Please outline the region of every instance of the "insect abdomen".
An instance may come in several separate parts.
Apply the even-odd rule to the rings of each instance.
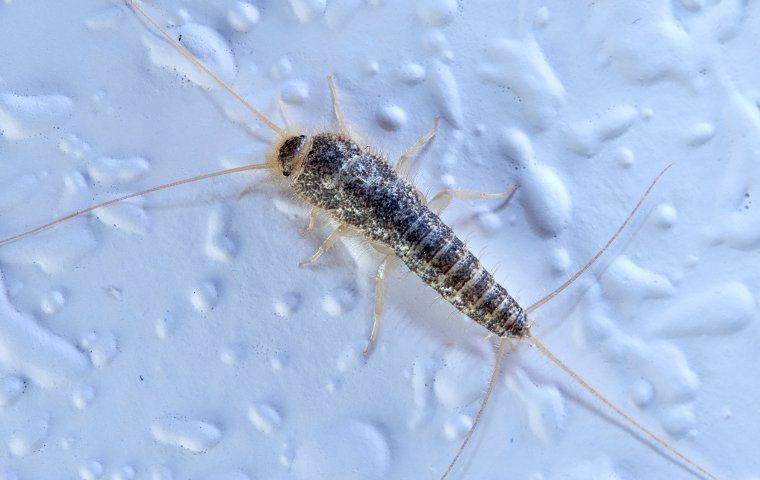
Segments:
[[[400,244],[394,250],[410,269],[460,311],[498,336],[523,337],[528,331],[527,318],[519,305],[482,265],[466,246],[438,216],[423,206],[424,211],[413,227],[403,234]]]

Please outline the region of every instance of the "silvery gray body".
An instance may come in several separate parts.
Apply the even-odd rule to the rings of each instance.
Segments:
[[[417,189],[404,179],[380,156],[344,136],[332,133],[321,133],[308,138],[304,136],[291,137],[283,143],[278,153],[278,159],[286,176],[292,176],[292,186],[302,200],[325,211],[336,220],[361,232],[367,239],[387,246],[415,273],[460,311],[498,336],[523,337],[529,332],[527,318],[521,307],[481,264],[466,246],[442,220],[428,208]]]
[[[255,117],[277,135],[266,162],[245,165],[178,179],[97,203],[54,219],[46,223],[0,240],[0,247],[51,228],[59,224],[129,199],[182,185],[230,174],[255,170],[268,170],[276,177],[289,178],[298,196],[313,207],[307,232],[313,226],[316,210],[320,208],[342,224],[328,237],[311,258],[301,264],[308,264],[317,259],[350,227],[356,230],[366,238],[389,249],[425,281],[462,312],[501,337],[493,370],[479,409],[454,458],[441,478],[446,479],[475,431],[498,379],[500,363],[504,355],[507,337],[517,337],[528,340],[537,350],[642,436],[658,445],[689,472],[701,478],[718,478],[671,446],[667,440],[650,431],[599,392],[529,332],[526,313],[480,264],[478,260],[428,206],[421,194],[380,156],[350,140],[332,77],[328,77],[339,133],[324,133],[312,136],[292,135],[288,126],[282,128],[258,110],[186,48],[174,36],[147,14],[136,0],[126,0],[130,7],[152,28],[190,62],[204,72],[239,102]],[[668,170],[669,165],[655,178],[628,217],[603,248],[561,286],[527,308],[526,312],[532,312],[567,288],[603,254],[629,222],[658,180]],[[382,308],[383,281],[387,265],[396,258],[389,253],[378,268],[372,341]],[[435,128],[406,151],[401,159],[406,159],[420,150],[435,134]],[[510,193],[498,194],[479,193],[473,198],[499,198]]]

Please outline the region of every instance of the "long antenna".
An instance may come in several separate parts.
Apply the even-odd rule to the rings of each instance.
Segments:
[[[476,428],[480,422],[495,386],[501,367],[505,352],[505,348],[507,343],[507,337],[501,337],[495,360],[495,365],[493,370],[481,404],[472,424],[462,442],[454,458],[453,458],[444,474],[442,475],[441,480],[445,480],[449,475],[471,439],[474,433]]]
[[[593,265],[609,248],[615,242],[622,232],[630,223],[654,187],[662,177],[674,164],[669,164],[656,176],[642,195],[635,206],[630,212],[625,220],[599,251],[585,264],[560,286],[550,293],[525,309],[526,314],[533,312],[557,296],[566,289]],[[501,367],[502,358],[504,354],[505,339],[503,337],[500,342],[493,371],[479,409],[473,422],[458,450],[456,455],[441,478],[441,480],[445,480],[451,472],[473,435],[475,430],[481,419],[486,406],[493,391],[496,379]],[[650,433],[599,394],[577,375],[570,372],[569,368],[554,356],[542,344],[539,348],[544,355],[568,373],[577,381],[614,411],[628,420],[641,431],[645,431],[650,438],[657,438]],[[702,472],[710,478],[715,478],[679,453],[662,440],[656,441],[680,459]],[[534,341],[538,347],[538,340],[531,336]]]
[[[557,296],[566,289],[593,265],[608,249],[617,239],[621,233],[630,223],[650,193],[661,178],[673,165],[672,163],[664,168],[655,178],[650,184],[638,201],[625,220],[599,251],[585,264],[560,286],[550,293],[525,309],[525,313],[528,314],[533,312]]]
[[[695,473],[699,473],[703,477],[713,480],[718,480],[716,476],[697,464],[677,450],[662,438],[656,435],[635,420],[603,395],[557,357],[541,342],[534,336],[530,335],[527,337],[543,356],[544,356],[567,374],[585,390],[623,419],[630,425],[642,434],[660,446],[679,460]]]
[[[198,67],[238,101],[260,121],[272,130],[280,137],[284,137],[286,132],[242,97],[240,94],[224,81],[183,45],[176,40],[166,29],[161,26],[154,20],[133,0],[125,0],[129,7],[150,26],[160,33],[169,43],[187,59]]]
[[[141,191],[135,192],[116,198],[92,205],[88,207],[68,214],[55,219],[45,224],[0,240],[0,247],[18,240],[52,228],[58,224],[81,216],[100,208],[104,208],[129,199],[177,186],[208,179],[229,174],[259,169],[266,169],[271,167],[268,163],[261,163],[245,165],[240,167],[231,168],[177,180],[167,183],[151,187]]]

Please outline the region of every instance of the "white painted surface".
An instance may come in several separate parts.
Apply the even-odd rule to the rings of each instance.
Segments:
[[[241,93],[281,124],[275,98],[282,96],[290,120],[315,131],[333,125],[325,76],[334,73],[353,128],[393,160],[441,116],[440,134],[421,156],[418,183],[431,193],[446,185],[492,191],[520,182],[515,203],[494,214],[486,204],[457,204],[444,216],[525,305],[562,282],[605,242],[659,170],[675,162],[619,243],[568,292],[536,313],[535,332],[567,362],[629,413],[722,478],[751,479],[760,475],[758,324],[760,215],[753,199],[760,194],[760,73],[755,52],[760,40],[760,6],[742,0],[617,2],[508,2],[435,0],[154,1],[145,6]],[[392,276],[377,349],[367,361],[360,354],[369,332],[375,255],[350,240],[325,256],[314,269],[297,268],[329,231],[326,223],[306,240],[297,236],[306,212],[258,174],[242,175],[157,193],[0,248],[0,479],[76,478],[143,479],[439,478],[473,418],[494,359],[484,332],[443,303],[417,279],[399,272]],[[119,1],[4,0],[0,5],[0,228],[4,237],[88,204],[172,179],[263,159],[269,134],[236,103],[156,37]],[[627,432],[607,412],[525,344],[509,357],[483,424],[456,473],[462,478],[599,479],[691,479],[686,472]],[[237,194],[251,184],[259,186],[240,200]]]

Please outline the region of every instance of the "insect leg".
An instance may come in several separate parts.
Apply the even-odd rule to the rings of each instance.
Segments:
[[[237,200],[240,200],[254,192],[256,187],[255,185],[250,185],[243,189],[237,196]]]
[[[426,133],[421,137],[400,156],[394,168],[402,177],[409,178],[411,169],[410,160],[414,157],[435,137],[439,124],[439,117],[436,117],[434,121],[434,126]]]
[[[348,135],[349,131],[343,112],[342,107],[340,103],[337,87],[335,83],[333,75],[331,73],[327,78],[332,100],[333,110],[341,133]]]
[[[309,212],[309,220],[307,226],[299,232],[299,236],[304,237],[314,229],[316,225],[317,215],[317,211],[315,207],[312,207]]]
[[[277,96],[277,103],[279,112],[282,119],[285,125],[286,129],[290,129],[291,127],[291,123],[288,118],[286,113],[286,109],[281,97]]]
[[[245,197],[254,193],[259,189],[261,185],[261,181],[256,181],[251,183],[242,190],[238,194],[236,198],[239,201]]]
[[[305,260],[299,263],[299,267],[304,267],[314,263],[327,251],[333,246],[342,235],[344,235],[348,228],[346,225],[341,225],[334,230],[325,240],[322,245],[318,248],[312,256]]]
[[[428,202],[428,206],[434,213],[439,214],[446,208],[454,198],[464,200],[477,200],[494,199],[492,200],[509,199],[519,186],[515,184],[507,190],[503,192],[495,193],[480,192],[467,190],[451,189],[445,190],[437,194]]]
[[[454,458],[453,458],[444,474],[442,475],[441,480],[445,480],[451,472],[473,435],[482,418],[489,400],[493,392],[501,367],[506,351],[506,347],[509,339],[503,336],[500,340],[496,354],[494,368],[489,379],[488,385],[481,401],[481,403],[472,424],[464,438]]]
[[[370,337],[368,343],[363,352],[364,356],[368,356],[376,340],[383,308],[384,295],[385,291],[385,277],[390,271],[398,265],[398,258],[392,253],[386,256],[378,268],[375,277],[376,286],[375,289],[375,296],[373,314],[373,322]]]

